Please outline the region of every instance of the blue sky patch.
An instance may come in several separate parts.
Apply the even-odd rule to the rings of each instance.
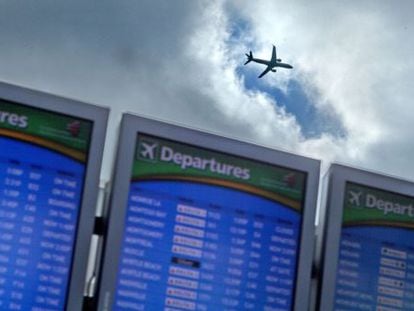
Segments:
[[[238,40],[245,39],[246,35],[246,34],[250,32],[250,25],[246,20],[240,19],[236,22],[238,23],[231,23],[230,32],[230,36],[229,41],[236,41]]]
[[[263,70],[246,70],[243,65],[237,68],[237,74],[244,76],[245,89],[262,92],[275,99],[278,105],[284,107],[287,113],[294,115],[301,128],[302,135],[306,138],[315,138],[324,133],[330,134],[336,137],[342,137],[346,136],[346,131],[339,117],[332,112],[327,112],[316,108],[314,104],[305,92],[301,84],[296,80],[289,80],[287,91],[286,93],[277,87],[271,86],[258,79],[257,76]],[[244,59],[239,60],[242,63]],[[276,73],[268,73],[271,74],[278,74]]]
[[[241,43],[239,42],[248,43],[252,43],[253,38],[249,37],[252,32],[251,25],[249,21],[241,16],[237,11],[231,8],[232,6],[231,4],[227,4],[230,8],[227,11],[229,19],[228,26],[229,36],[227,39],[228,43],[236,43],[234,42]]]

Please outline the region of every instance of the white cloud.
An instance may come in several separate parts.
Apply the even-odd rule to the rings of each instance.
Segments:
[[[242,82],[235,72],[241,60],[232,54],[232,47],[226,44],[230,34],[226,31],[228,21],[222,6],[218,3],[211,3],[200,17],[200,22],[203,26],[197,29],[191,37],[187,52],[189,56],[195,58],[195,71],[203,74],[200,80],[195,82],[192,86],[212,99],[211,105],[215,105],[220,113],[225,116],[228,122],[238,123],[249,128],[249,133],[244,132],[243,136],[237,132],[231,133],[236,136],[243,137],[247,133],[247,139],[253,140],[257,139],[261,142],[272,142],[278,136],[280,146],[290,145],[286,132],[296,141],[300,138],[300,130],[293,117],[286,114],[284,110],[274,105],[274,100],[263,93],[247,91]],[[218,127],[217,131],[223,131]]]
[[[291,57],[295,67],[296,76],[309,90],[316,89],[318,94],[310,94],[318,108],[332,107],[342,119],[348,135],[346,139],[335,139],[325,135],[320,138],[303,142],[300,149],[328,160],[337,159],[369,168],[399,174],[414,179],[414,167],[408,163],[414,152],[413,135],[409,125],[414,118],[414,108],[411,103],[414,88],[408,86],[409,81],[413,81],[414,63],[407,55],[414,51],[412,41],[407,36],[407,27],[413,27],[413,23],[406,18],[403,24],[399,21],[401,14],[399,5],[389,6],[384,2],[367,2],[363,4],[354,1],[343,3],[312,2],[309,6],[303,1],[284,2],[278,1],[263,1],[247,2],[237,2],[239,11],[252,25],[252,30],[257,36],[259,46],[279,40],[285,53]],[[401,152],[405,155],[401,161]]]
[[[411,102],[414,90],[411,84],[414,66],[412,41],[409,34],[414,24],[409,13],[410,3],[402,1],[398,5],[389,5],[386,1],[354,2],[258,1],[158,1],[123,2],[106,0],[100,7],[86,1],[75,1],[60,3],[53,1],[42,1],[33,6],[18,2],[11,2],[0,11],[2,46],[0,50],[0,79],[111,107],[114,112],[111,118],[105,160],[104,177],[108,178],[116,137],[115,129],[122,111],[128,110],[292,151],[306,154],[329,161],[338,160],[396,174],[414,179],[414,168],[410,163],[414,152],[413,135],[411,129],[414,112]],[[244,54],[251,47],[256,55],[266,58],[270,51],[271,44],[277,44],[280,58],[294,65],[294,71],[280,71],[258,82],[285,89],[290,78],[299,80],[318,109],[335,111],[347,132],[347,137],[336,137],[326,133],[317,138],[305,139],[294,116],[289,114],[266,94],[245,89],[242,78],[235,71],[244,61]],[[231,28],[238,17],[245,19],[251,27],[237,42],[231,38]],[[245,66],[243,70],[251,70],[259,73],[262,68]]]

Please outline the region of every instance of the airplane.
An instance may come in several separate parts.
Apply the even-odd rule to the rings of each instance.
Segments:
[[[261,78],[270,71],[272,72],[276,72],[275,66],[276,67],[280,67],[290,69],[294,68],[290,64],[282,63],[282,60],[277,58],[276,53],[276,48],[273,44],[272,56],[270,61],[254,58],[251,50],[249,54],[245,54],[247,57],[247,61],[243,64],[245,65],[252,61],[258,63],[262,64],[267,65],[267,67],[257,78]]]

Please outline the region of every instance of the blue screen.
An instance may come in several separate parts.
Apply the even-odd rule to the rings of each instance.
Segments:
[[[168,310],[292,310],[301,222],[301,213],[275,201],[234,189],[213,185],[194,182],[172,180],[168,181],[131,181],[119,266],[113,310]]]
[[[335,310],[376,310],[380,311],[403,310],[414,310],[414,231],[409,229],[375,226],[356,226],[342,228],[335,297]]]
[[[7,138],[0,136],[0,310],[63,310],[66,304],[67,292],[72,263],[72,258],[85,171],[85,165],[57,152],[36,145]]]

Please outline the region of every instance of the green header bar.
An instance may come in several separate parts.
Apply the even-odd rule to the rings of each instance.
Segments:
[[[275,199],[300,210],[304,196],[306,174],[301,172],[221,153],[198,147],[140,134],[138,137],[132,179],[141,179],[162,178],[169,179],[183,179],[231,187]]]
[[[347,182],[346,187],[343,217],[343,221],[344,225],[356,225],[361,224],[380,225],[399,226],[414,225],[414,198],[394,193],[387,191]]]
[[[78,153],[86,154],[89,148],[90,136],[92,129],[92,122],[58,113],[0,100],[0,134],[5,136],[25,140],[51,148],[63,152],[73,150]]]

